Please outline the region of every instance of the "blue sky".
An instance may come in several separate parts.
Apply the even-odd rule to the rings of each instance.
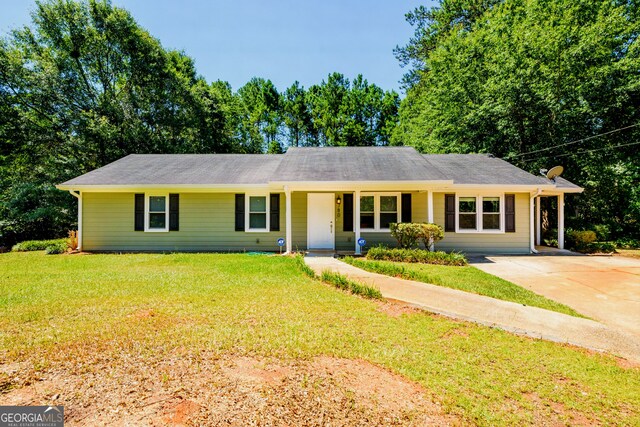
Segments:
[[[183,50],[195,60],[198,72],[210,81],[218,79],[228,81],[235,90],[254,76],[270,78],[281,91],[297,80],[306,87],[319,82],[331,72],[339,71],[351,79],[360,72],[371,82],[385,89],[398,89],[403,72],[392,52],[395,46],[405,44],[414,31],[404,19],[404,14],[421,4],[432,5],[433,1],[355,0],[320,0],[312,2],[289,0],[260,1],[256,0],[112,0],[113,4],[129,10],[138,22],[160,40],[165,47]],[[12,28],[30,23],[29,13],[34,7],[34,1],[18,0],[2,0],[0,19],[0,30],[3,34]]]

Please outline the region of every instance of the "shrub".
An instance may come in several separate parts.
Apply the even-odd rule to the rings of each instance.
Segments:
[[[61,242],[58,242],[50,245],[45,248],[45,253],[48,254],[61,254],[66,253],[68,248],[66,240]]]
[[[368,285],[352,281],[341,275],[330,271],[322,271],[321,280],[338,288],[366,298],[377,299],[383,299],[382,295],[379,290]]]
[[[390,234],[397,240],[399,248],[412,248],[418,246],[418,243],[421,241],[427,249],[431,248],[432,244],[440,240],[444,237],[444,230],[439,225],[430,223],[390,223]]]
[[[66,247],[66,239],[53,239],[51,240],[36,240],[24,241],[17,244],[12,247],[12,251],[17,252],[46,250],[48,246],[59,244],[64,244]]]
[[[467,259],[463,254],[454,252],[448,253],[440,251],[432,252],[427,250],[415,249],[389,248],[381,246],[370,248],[366,255],[367,259],[374,260],[379,260],[399,262],[419,263],[443,265],[462,266],[467,265]]]
[[[444,229],[440,226],[436,224],[430,223],[425,223],[421,225],[422,230],[421,239],[427,249],[431,250],[433,244],[438,241],[442,240],[444,237]]]
[[[593,225],[592,229],[596,235],[596,240],[601,242],[609,240],[610,233],[610,229],[608,225],[602,224],[598,224],[600,225]]]
[[[636,239],[628,238],[622,238],[617,240],[616,240],[615,244],[617,248],[624,249],[640,249],[640,240]]]
[[[594,231],[588,230],[571,230],[567,232],[567,243],[569,247],[578,251],[583,251],[587,249],[590,244],[596,241],[596,235]]]
[[[397,241],[400,248],[411,248],[417,246],[418,241],[421,239],[423,231],[421,225],[417,223],[390,223],[390,233]]]
[[[616,249],[614,243],[610,242],[593,242],[588,244],[584,251],[584,252],[589,253],[614,253]]]

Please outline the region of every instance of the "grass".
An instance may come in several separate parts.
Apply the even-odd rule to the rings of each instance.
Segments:
[[[616,249],[617,253],[622,256],[636,258],[640,258],[640,249]]]
[[[353,294],[362,296],[366,298],[377,299],[383,299],[381,292],[377,289],[370,286],[347,279],[346,277],[337,273],[329,271],[323,271],[320,278],[323,282],[331,284],[340,289],[349,291]]]
[[[460,290],[490,297],[554,311],[578,317],[585,317],[569,307],[544,297],[510,282],[484,272],[472,266],[448,266],[411,263],[399,263],[387,261],[374,261],[357,258],[347,257],[342,260],[361,269],[373,272],[432,284]]]
[[[74,255],[47,256],[40,252],[0,254],[0,364],[23,362],[23,369],[37,371],[67,365],[70,361],[87,360],[87,369],[92,369],[91,356],[114,364],[119,360],[147,360],[180,351],[181,357],[195,357],[203,352],[305,359],[320,355],[369,360],[410,378],[426,388],[430,398],[441,403],[444,410],[462,417],[465,424],[496,425],[546,424],[559,419],[562,424],[573,424],[576,419],[613,425],[640,425],[640,368],[623,368],[615,358],[563,345],[516,336],[503,331],[417,312],[396,317],[384,313],[379,302],[341,293],[303,274],[293,258],[234,254],[180,254]]]

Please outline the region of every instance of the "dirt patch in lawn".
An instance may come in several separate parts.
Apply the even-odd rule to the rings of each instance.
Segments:
[[[407,303],[396,300],[390,299],[384,299],[386,300],[377,302],[377,310],[392,317],[397,318],[405,314],[425,313],[424,311],[416,307],[407,304]]]
[[[5,369],[8,365],[0,366],[12,387],[0,395],[0,405],[57,404],[65,406],[66,426],[145,425],[150,426],[181,425],[243,426],[248,425],[328,425],[337,426],[382,425],[460,425],[458,418],[445,414],[439,403],[434,403],[425,388],[368,361],[323,357],[306,360],[284,360],[241,356],[217,356],[206,353],[195,355],[176,350],[172,355],[155,360],[141,355],[117,354],[92,362],[71,360],[63,361],[54,368],[36,371]]]

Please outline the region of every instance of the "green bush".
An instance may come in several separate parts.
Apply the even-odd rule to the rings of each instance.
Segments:
[[[378,246],[370,249],[367,253],[366,258],[372,260],[379,260],[399,262],[420,263],[441,265],[462,266],[467,265],[467,259],[463,254],[454,252],[448,253],[440,251],[432,252],[427,250],[417,249],[387,248],[382,246]]]
[[[397,240],[399,248],[405,248],[405,249],[417,247],[419,242],[422,242],[428,250],[432,244],[440,240],[444,237],[444,230],[438,224],[424,223],[390,223],[390,234]]]
[[[66,244],[66,239],[54,239],[50,240],[36,240],[24,241],[17,244],[12,247],[12,251],[16,252],[35,251],[46,250],[48,246],[57,245],[64,245],[66,250],[67,242]]]
[[[63,242],[58,242],[50,245],[45,248],[45,253],[48,254],[62,254],[67,252],[68,246],[66,241],[61,241]]]
[[[593,242],[588,244],[584,251],[584,252],[589,253],[614,253],[616,250],[615,244],[612,242]]]
[[[416,223],[390,223],[390,233],[397,241],[400,248],[411,248],[416,246],[422,235],[422,228],[420,224]]]
[[[341,275],[330,271],[322,271],[321,280],[338,288],[366,298],[377,299],[383,299],[382,295],[379,290],[368,285],[352,281]]]
[[[636,239],[628,238],[623,238],[615,241],[615,244],[617,248],[624,249],[640,249],[640,240]]]
[[[432,244],[441,240],[444,238],[444,229],[440,226],[436,224],[430,223],[425,223],[421,224],[422,230],[421,239],[427,249],[431,250]]]
[[[597,240],[596,233],[590,230],[569,230],[566,234],[567,246],[570,248],[581,252],[587,250],[589,245]]]
[[[594,232],[596,235],[596,240],[602,242],[609,240],[610,233],[610,229],[608,225],[602,224],[598,224],[600,225],[595,225],[591,227]]]

